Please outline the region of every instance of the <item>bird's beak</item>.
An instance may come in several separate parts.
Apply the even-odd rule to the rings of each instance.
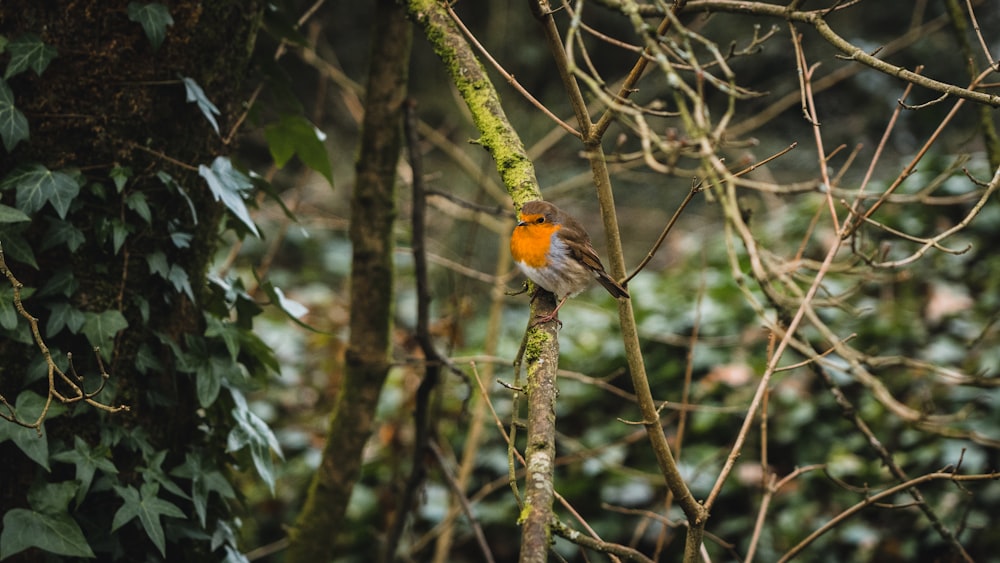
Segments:
[[[520,227],[521,226],[525,226],[526,224],[524,221],[520,220],[519,220],[516,225],[516,226]]]

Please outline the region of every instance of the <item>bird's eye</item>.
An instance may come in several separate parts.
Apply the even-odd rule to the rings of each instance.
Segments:
[[[537,225],[545,222],[545,217],[543,216],[541,216],[534,220]]]

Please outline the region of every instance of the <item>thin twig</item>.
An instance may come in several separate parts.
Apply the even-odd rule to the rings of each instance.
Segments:
[[[99,402],[95,398],[104,388],[105,383],[110,377],[101,358],[99,348],[94,348],[101,380],[100,386],[95,390],[88,393],[76,382],[84,379],[78,375],[72,365],[72,354],[67,354],[71,373],[75,378],[69,377],[66,372],[57,366],[47,345],[41,335],[37,319],[27,311],[22,302],[21,291],[24,287],[7,265],[1,242],[0,243],[0,273],[6,277],[13,290],[13,305],[18,314],[27,321],[36,346],[42,354],[47,367],[48,392],[42,409],[33,422],[20,420],[15,409],[6,398],[0,395],[0,405],[7,409],[8,414],[0,413],[0,417],[21,426],[35,429],[40,432],[54,399],[64,404],[83,402],[105,412],[114,413],[131,410],[127,405],[112,406]],[[58,390],[56,377],[71,389],[69,394],[63,393]]]
[[[1000,71],[1000,62],[992,56],[986,41],[983,35],[978,21],[975,14],[971,0],[966,0],[966,3],[970,19],[973,25],[974,30],[989,66],[992,66],[994,70]]]
[[[429,410],[431,395],[440,380],[441,368],[447,360],[439,354],[430,335],[430,295],[425,248],[426,199],[423,178],[423,166],[418,144],[415,103],[411,100],[404,104],[404,129],[413,176],[412,181],[412,247],[414,262],[414,274],[417,288],[416,339],[427,362],[423,378],[417,389],[414,399],[414,422],[415,432],[411,470],[403,491],[400,496],[392,525],[387,534],[382,559],[383,563],[391,563],[395,558],[397,548],[418,489],[423,482],[426,472],[424,461],[427,451],[431,444],[434,431]]]
[[[554,114],[543,104],[522,86],[489,52],[477,39],[453,10],[451,3],[446,3],[446,11],[466,38],[506,80],[516,91],[548,117],[570,134],[578,138],[583,138],[582,134],[577,130]]]
[[[481,525],[475,517],[469,500],[465,495],[456,478],[452,473],[437,443],[432,440],[428,444],[430,450],[438,464],[446,481],[454,496],[458,501],[471,527],[485,562],[493,563],[494,559]]]

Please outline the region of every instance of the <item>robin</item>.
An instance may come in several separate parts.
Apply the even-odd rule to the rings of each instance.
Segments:
[[[510,243],[511,255],[524,274],[538,286],[554,294],[560,301],[553,312],[538,319],[539,323],[549,322],[557,316],[558,311],[569,297],[575,296],[585,290],[593,277],[615,298],[629,298],[628,291],[606,272],[583,226],[575,219],[550,203],[543,201],[531,201],[524,204],[518,216],[518,222],[512,233]]]

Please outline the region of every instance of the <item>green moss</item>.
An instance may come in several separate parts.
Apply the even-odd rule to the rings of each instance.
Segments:
[[[535,362],[541,357],[544,350],[551,345],[552,336],[548,332],[536,327],[532,327],[528,332],[527,340],[525,345],[524,360],[530,364]]]
[[[475,124],[480,133],[477,143],[489,151],[495,161],[498,173],[514,200],[520,202],[541,198],[532,162],[528,158],[523,143],[505,115],[497,92],[484,69],[461,34],[439,3],[426,0],[410,0],[409,13],[423,28],[426,37],[444,64],[446,70],[456,85],[471,113]]]
[[[517,521],[517,525],[522,525],[526,522],[529,515],[531,511],[531,506],[529,502],[525,502],[519,514]]]

